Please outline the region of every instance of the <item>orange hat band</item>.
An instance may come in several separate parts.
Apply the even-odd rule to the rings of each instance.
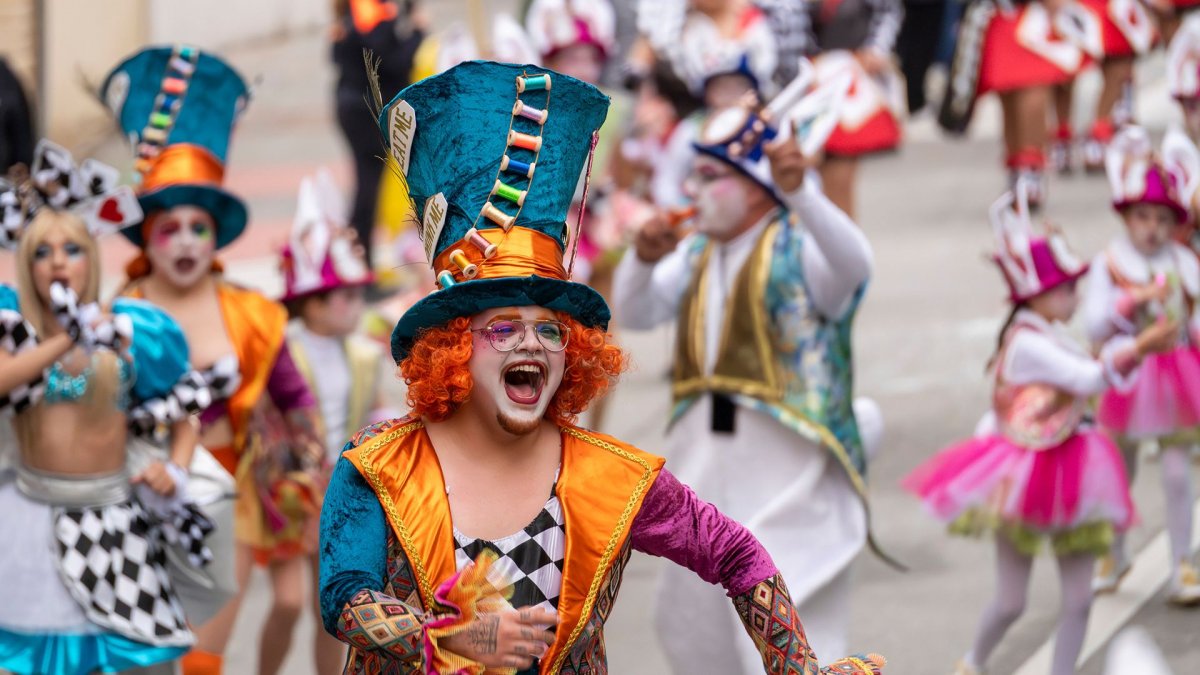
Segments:
[[[450,272],[456,282],[476,279],[518,278],[533,275],[566,281],[567,277],[563,261],[563,253],[557,240],[544,233],[517,225],[507,232],[500,228],[479,229],[476,235],[497,246],[495,254],[490,258],[485,258],[485,252],[472,240],[464,239],[446,249],[434,259],[434,273]]]
[[[151,160],[143,172],[141,191],[148,192],[167,185],[185,184],[208,184],[220,187],[223,179],[224,166],[211,152],[202,146],[189,144],[174,144],[165,147],[155,159]]]

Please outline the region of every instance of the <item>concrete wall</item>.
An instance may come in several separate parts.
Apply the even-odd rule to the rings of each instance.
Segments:
[[[98,86],[109,69],[142,44],[146,30],[145,9],[146,0],[106,0],[102,3],[83,0],[51,0],[43,4],[42,80],[39,84],[38,107],[45,135],[69,147],[85,146],[113,126],[108,115],[85,85]]]
[[[208,49],[218,49],[290,33],[324,28],[329,24],[332,13],[333,0],[204,0],[199,2],[180,0],[148,0],[149,12],[148,40],[152,43],[169,43],[184,42]]]

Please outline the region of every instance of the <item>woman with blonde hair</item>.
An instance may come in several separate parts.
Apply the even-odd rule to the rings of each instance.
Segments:
[[[17,251],[17,288],[0,284],[0,411],[11,413],[14,438],[0,438],[0,541],[22,554],[7,557],[0,570],[0,670],[16,673],[77,673],[110,672],[174,661],[194,642],[168,567],[168,550],[198,571],[212,558],[204,542],[214,526],[187,498],[188,467],[197,443],[189,415],[203,407],[210,397],[202,378],[189,368],[187,346],[179,327],[161,311],[143,302],[120,300],[103,309],[97,302],[100,274],[95,236],[141,218],[133,193],[112,189],[115,171],[88,161],[78,170],[64,149],[44,141],[37,150],[32,178],[0,183],[0,244]],[[147,442],[169,448],[166,462],[143,448]]]

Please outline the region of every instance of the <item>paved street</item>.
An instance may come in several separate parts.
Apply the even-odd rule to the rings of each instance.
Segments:
[[[902,152],[865,163],[861,181],[860,220],[876,251],[876,272],[856,329],[858,391],[879,401],[887,420],[886,444],[871,469],[874,527],[883,546],[912,569],[901,574],[864,555],[858,563],[852,648],[882,652],[890,659],[889,674],[919,675],[947,673],[969,645],[977,618],[992,589],[991,548],[987,543],[949,539],[897,485],[900,477],[940,446],[969,434],[988,403],[988,383],[982,373],[1005,311],[1004,288],[997,271],[983,258],[991,243],[985,210],[1003,187],[996,133],[999,110],[987,105],[972,140],[950,143],[937,137],[927,119],[917,121]],[[279,287],[272,252],[287,234],[299,178],[324,164],[347,186],[350,166],[327,99],[332,80],[322,36],[315,34],[227,52],[248,77],[260,79],[253,102],[235,138],[227,185],[251,203],[252,227],[225,255],[231,277],[275,293]],[[659,448],[668,402],[664,365],[669,356],[670,336],[664,331],[621,336],[635,356],[635,366],[612,401],[605,430],[652,450]],[[1165,563],[1146,558],[1145,585],[1097,603],[1092,627],[1146,626],[1165,651],[1176,673],[1195,673],[1200,659],[1200,614],[1168,610],[1154,584],[1165,581]],[[650,616],[657,561],[634,557],[607,633],[612,673],[635,674],[666,673]],[[1049,216],[1065,228],[1078,253],[1091,257],[1121,225],[1107,206],[1107,189],[1103,179],[1077,176],[1052,182]],[[996,652],[992,673],[1046,673],[1029,661],[1052,635],[1058,599],[1054,567],[1049,557],[1038,561],[1027,613]],[[257,627],[265,617],[269,596],[264,577],[256,576],[232,645],[229,673],[254,672]],[[1147,464],[1135,488],[1142,521],[1131,537],[1136,550],[1152,550],[1163,523],[1157,465]],[[1147,64],[1140,116],[1159,129],[1174,111],[1164,95],[1161,60]],[[114,238],[103,246],[110,285],[132,249]],[[301,632],[284,673],[310,675],[307,633]],[[1102,635],[1081,673],[1100,675],[1106,636]],[[104,144],[101,155],[115,161],[126,153],[115,137]],[[0,260],[0,278],[11,278],[8,258]],[[309,617],[300,631],[314,629]],[[1140,605],[1139,589],[1149,600]]]

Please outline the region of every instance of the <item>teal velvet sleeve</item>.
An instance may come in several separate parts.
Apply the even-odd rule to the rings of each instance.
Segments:
[[[336,636],[338,632],[338,621],[343,609],[356,593],[364,589],[380,591],[386,584],[387,524],[383,509],[374,492],[351,462],[339,457],[326,492],[320,518],[319,566],[320,572],[319,589],[322,620],[327,631]]]

